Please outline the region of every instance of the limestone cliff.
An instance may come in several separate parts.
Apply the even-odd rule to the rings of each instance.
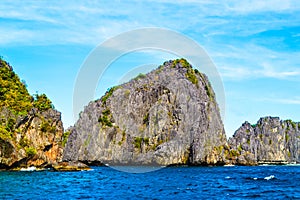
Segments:
[[[53,109],[52,103],[44,94],[40,95],[36,94],[33,98],[28,92],[26,88],[25,83],[20,81],[19,77],[15,74],[12,68],[8,63],[1,59],[0,60],[0,142],[0,169],[8,169],[33,166],[40,167],[47,167],[61,160],[62,154],[62,146],[61,142],[63,133],[63,127],[61,119],[61,113]]]
[[[250,123],[246,122],[236,131],[232,138],[229,139],[229,143],[234,153],[232,156],[232,162],[236,164],[245,165],[268,164],[275,164],[300,163],[300,123],[296,123],[290,120],[286,120],[282,121],[277,117],[264,117],[259,120],[256,125],[251,125]]]
[[[161,165],[184,164],[204,165],[209,164],[221,164],[225,162],[223,153],[214,154],[216,147],[226,145],[226,138],[214,92],[206,76],[195,69],[183,59],[166,62],[157,69],[145,75],[141,74],[127,83],[112,88],[100,99],[89,103],[81,114],[79,119],[73,127],[64,151],[63,161],[81,161],[86,163],[119,164],[157,164]]]

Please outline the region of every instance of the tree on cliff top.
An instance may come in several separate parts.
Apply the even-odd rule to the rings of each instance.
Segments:
[[[0,62],[0,108],[6,107],[7,108],[17,115],[26,115],[28,111],[32,108],[32,103],[33,99],[32,97],[28,92],[25,85],[21,82],[19,78],[14,72],[11,67],[8,63],[1,59]]]
[[[33,98],[27,90],[25,85],[15,73],[10,65],[0,57],[0,108],[7,108],[16,115],[20,115],[23,116],[27,114],[32,108],[36,108],[40,110],[40,111],[44,111],[55,107],[53,107],[52,103],[45,94],[38,95],[37,93]]]
[[[34,96],[34,100],[33,105],[34,107],[39,109],[40,111],[44,111],[49,109],[53,109],[54,107],[51,101],[45,94],[40,94],[42,95],[35,94]]]

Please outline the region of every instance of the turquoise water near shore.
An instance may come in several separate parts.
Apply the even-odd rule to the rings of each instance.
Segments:
[[[0,172],[0,199],[174,199],[243,199],[247,198],[268,199],[300,199],[300,166],[266,166],[248,167],[234,166],[232,167],[170,167],[148,173],[134,174],[121,172],[108,167],[93,167],[92,171],[71,172],[36,171],[30,172],[10,172],[6,171]]]

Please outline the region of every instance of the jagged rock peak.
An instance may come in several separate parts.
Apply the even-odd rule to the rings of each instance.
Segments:
[[[65,149],[63,159],[67,161],[81,161],[87,163],[94,162],[120,164],[157,164],[161,165],[184,164],[215,164],[224,162],[222,155],[210,156],[215,147],[226,144],[226,138],[214,92],[206,76],[195,69],[184,59],[179,59],[168,61],[154,70],[147,74],[141,74],[127,83],[109,89],[104,96],[98,100],[90,102],[81,114],[79,119],[73,127]]]

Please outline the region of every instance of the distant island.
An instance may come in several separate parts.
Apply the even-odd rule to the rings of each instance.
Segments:
[[[0,129],[0,169],[8,170],[32,167],[41,168],[50,168],[56,170],[69,170],[88,169],[87,165],[196,165],[203,166],[281,164],[287,164],[300,163],[300,124],[289,120],[281,120],[277,117],[263,117],[255,124],[245,123],[227,140],[213,89],[206,75],[193,68],[185,59],[167,61],[156,69],[147,74],[141,74],[127,83],[110,88],[103,97],[95,101],[91,101],[80,114],[80,118],[75,125],[64,131],[60,112],[54,109],[50,99],[44,94],[36,94],[32,96],[27,92],[26,85],[14,72],[9,63],[0,59],[0,114],[1,118]]]

